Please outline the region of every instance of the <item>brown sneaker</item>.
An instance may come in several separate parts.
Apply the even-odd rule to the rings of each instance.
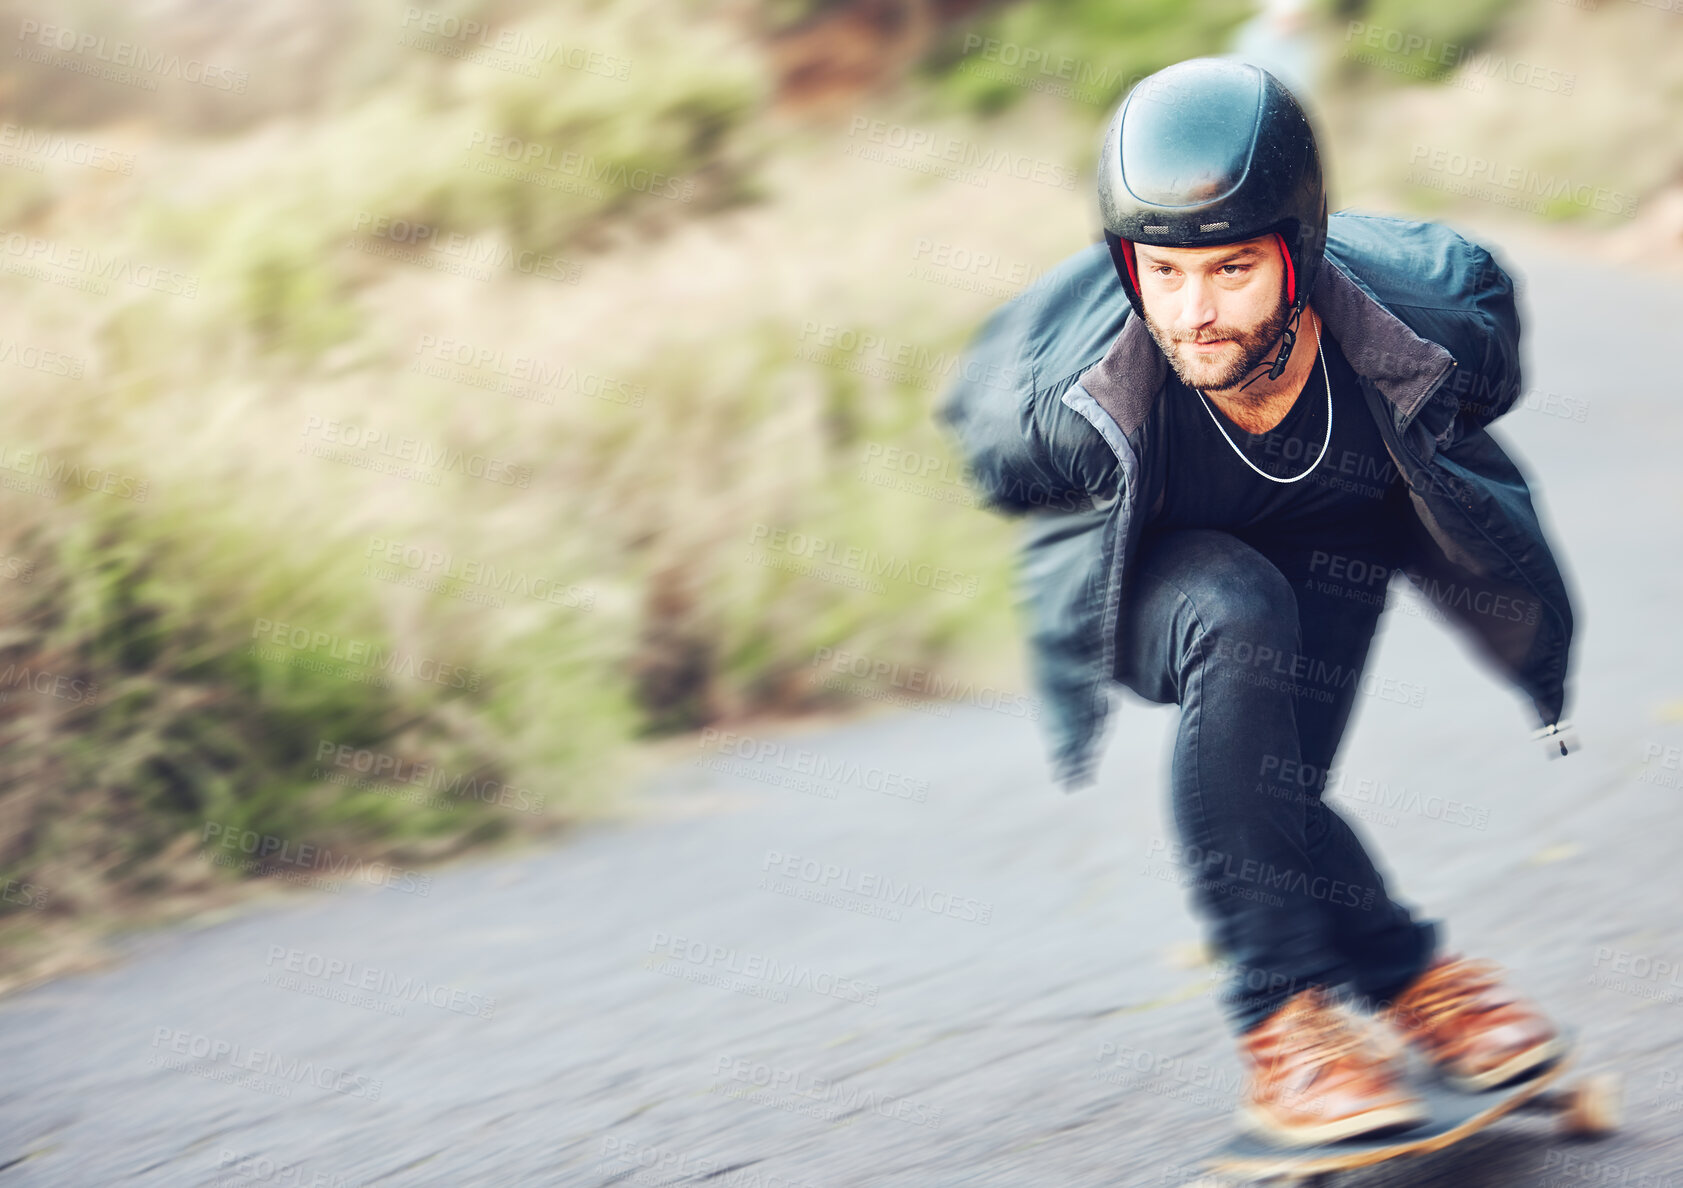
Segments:
[[[1541,1010],[1503,984],[1501,967],[1492,962],[1441,956],[1396,998],[1385,1016],[1429,1058],[1446,1081],[1462,1091],[1477,1092],[1508,1082],[1565,1053],[1567,1043]]]
[[[1286,1147],[1315,1146],[1381,1130],[1414,1126],[1429,1120],[1425,1103],[1408,1091],[1396,1067],[1376,1051],[1369,1037],[1354,1026],[1319,987],[1311,987],[1292,997],[1260,1025],[1240,1038],[1240,1054],[1248,1075],[1246,1093],[1236,1118],[1243,1131],[1273,1145]]]

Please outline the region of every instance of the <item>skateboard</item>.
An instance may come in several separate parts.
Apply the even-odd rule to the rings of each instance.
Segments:
[[[1431,1121],[1410,1128],[1372,1134],[1309,1148],[1281,1148],[1242,1134],[1234,1137],[1202,1160],[1206,1175],[1191,1188],[1228,1188],[1248,1184],[1297,1185],[1320,1188],[1330,1184],[1335,1173],[1441,1150],[1482,1131],[1509,1113],[1522,1110],[1552,1113],[1558,1134],[1575,1137],[1600,1137],[1618,1130],[1621,1089],[1617,1074],[1596,1074],[1565,1087],[1562,1080],[1577,1050],[1570,1038],[1565,1053],[1516,1081],[1481,1092],[1461,1092],[1435,1077],[1417,1056],[1407,1053],[1410,1087],[1427,1103]]]

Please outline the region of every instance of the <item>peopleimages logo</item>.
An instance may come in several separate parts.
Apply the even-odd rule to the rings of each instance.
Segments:
[[[764,982],[768,987],[786,995],[788,989],[801,989],[863,1005],[876,1005],[880,987],[856,978],[848,978],[798,962],[785,962],[768,955],[674,935],[658,930],[652,933],[648,951],[654,958],[663,959],[663,965],[644,965],[664,973],[674,973],[669,967],[679,962],[689,966],[705,975],[685,980],[714,981],[724,975],[733,975]]]
[[[800,1070],[724,1055],[715,1058],[715,1076],[727,1076],[747,1089],[737,1089],[721,1082],[708,1091],[835,1122],[850,1115],[868,1111],[888,1119],[936,1129],[942,1121],[942,1110],[902,1095],[887,1094],[848,1081],[817,1077]]]
[[[543,142],[483,131],[470,133],[467,149],[470,153],[518,167],[520,180],[568,178],[577,183],[580,192],[593,197],[604,197],[606,192],[592,183],[600,183],[619,191],[644,193],[654,197],[688,203],[695,197],[696,180],[610,159],[606,160]],[[548,188],[564,188],[557,183]]]
[[[518,28],[498,28],[442,11],[408,6],[400,26],[407,38],[416,39],[421,35],[437,39],[441,43],[458,42],[458,52],[447,55],[492,64],[483,57],[470,57],[469,48],[507,55],[513,59],[525,59],[519,66],[553,65],[623,81],[630,77],[631,61],[579,44],[553,43],[547,38],[538,38]],[[405,44],[438,51],[439,45],[406,40]],[[537,77],[536,69],[521,69],[519,73]]]
[[[1034,158],[997,146],[985,146],[964,138],[864,116],[854,116],[847,133],[868,148],[876,146],[904,153],[914,160],[921,157],[936,165],[976,171],[969,176],[985,186],[991,175],[999,174],[1071,191],[1075,189],[1077,173],[1068,166]],[[851,144],[843,151],[867,159],[879,159],[869,151],[855,152]]]
[[[1421,794],[1401,784],[1393,788],[1388,781],[1371,777],[1349,778],[1342,767],[1323,767],[1273,754],[1263,755],[1255,792],[1275,798],[1309,801],[1335,795],[1346,802],[1338,807],[1352,811],[1361,819],[1396,826],[1399,813],[1479,830],[1488,828],[1491,809],[1434,793]]]
[[[98,249],[59,241],[13,229],[0,230],[0,262],[7,272],[100,295],[107,293],[112,282],[193,300],[198,296],[199,278],[161,265],[103,253]]]
[[[1467,46],[1443,41],[1418,33],[1351,20],[1347,25],[1345,39],[1347,45],[1358,39],[1365,48],[1411,60],[1417,53],[1422,66],[1440,66],[1464,70],[1469,74],[1491,77],[1521,86],[1567,96],[1573,93],[1577,79],[1575,74],[1485,51],[1476,51]],[[1384,61],[1371,55],[1358,55],[1358,59],[1369,65],[1387,65]],[[1403,72],[1420,75],[1427,72],[1416,66]]]
[[[156,1026],[151,1046],[209,1066],[223,1064],[230,1070],[240,1070],[294,1084],[306,1084],[348,1096],[377,1101],[382,1093],[382,1082],[357,1073],[351,1073],[309,1060],[286,1056],[268,1049],[255,1048],[233,1041],[165,1026]],[[173,1062],[155,1052],[151,1063],[164,1067],[189,1068],[187,1060]]]
[[[808,564],[824,564],[855,572],[872,581],[885,577],[928,589],[963,597],[975,597],[980,588],[980,576],[921,561],[911,561],[901,557],[880,554],[875,550],[796,530],[776,529],[758,522],[751,528],[749,543],[764,550],[803,560]],[[871,592],[884,593],[879,580]]]
[[[300,625],[259,618],[254,621],[247,653],[263,659],[287,663],[296,655],[355,665],[377,675],[407,677],[447,687],[477,691],[481,682],[480,671],[412,654],[385,650],[366,641]]]
[[[768,850],[762,863],[762,872],[803,883],[827,893],[856,896],[866,900],[878,900],[891,907],[920,909],[935,915],[986,925],[991,922],[994,904],[938,888],[932,889],[920,881],[902,880],[873,871],[856,869],[851,866]],[[762,878],[761,888],[777,890],[777,885]]]
[[[604,1135],[601,1139],[601,1154],[614,1157],[597,1168],[606,1182],[646,1185],[672,1185],[681,1179],[693,1182],[705,1181],[711,1188],[819,1188],[809,1181],[792,1179],[755,1165],[744,1166],[739,1162],[694,1156],[665,1147]]]
[[[356,785],[360,787],[380,782],[408,785],[455,799],[470,799],[525,811],[534,811],[545,806],[546,796],[525,787],[515,787],[499,780],[461,772],[452,773],[435,763],[415,761],[387,753],[322,739],[317,742],[315,757],[318,764],[326,763],[344,773],[368,777]],[[435,804],[448,804],[448,799],[439,799]]]
[[[62,53],[89,57],[108,66],[131,68],[143,74],[174,79],[240,95],[246,91],[249,79],[247,71],[152,49],[123,40],[108,40],[105,36],[25,18],[20,20],[17,41],[23,44],[14,55],[50,65],[60,65],[28,49],[31,44]],[[147,89],[157,89],[154,81]]]
[[[483,281],[492,279],[491,267],[542,279],[576,284],[582,275],[582,263],[531,249],[517,250],[496,238],[475,238],[436,226],[359,210],[353,220],[353,237],[346,246],[359,251]]]
[[[54,160],[102,171],[132,175],[135,161],[133,154],[81,139],[75,139],[57,132],[31,128],[10,122],[0,123],[0,151],[0,163],[14,164],[34,172],[42,172],[43,161]]]
[[[208,821],[203,824],[201,842],[213,850],[212,861],[220,865],[239,864],[243,867],[258,870],[284,865],[341,878],[351,878],[425,896],[430,893],[431,876],[349,854],[336,853],[329,848],[311,843],[298,843],[288,839],[218,822]],[[243,864],[235,855],[249,856]],[[218,855],[215,850],[228,851]]]
[[[1019,391],[1033,378],[1029,369],[979,361],[969,352],[935,350],[919,342],[894,340],[874,331],[808,319],[803,321],[794,357],[841,369],[898,380],[917,387],[932,388],[955,379],[1004,391]]]
[[[1273,864],[1210,848],[1153,838],[1147,849],[1147,859],[1165,859],[1220,892],[1219,885],[1241,882],[1340,905],[1368,910],[1376,900],[1377,889],[1295,869],[1277,867]]]
[[[374,1188],[362,1179],[352,1180],[339,1173],[311,1169],[304,1161],[278,1162],[270,1156],[238,1151],[224,1147],[219,1150],[216,1170],[237,1178],[220,1179],[208,1188],[246,1188],[254,1182],[271,1182],[281,1188]]]
[[[287,983],[284,975],[293,975],[293,982],[306,978],[330,984],[327,989],[363,992],[409,1003],[424,1003],[440,1010],[482,1018],[492,1018],[496,998],[408,974],[400,975],[390,970],[369,966],[359,961],[271,944],[268,951],[264,981],[288,989],[303,989],[301,985]]]
[[[1482,184],[1505,190],[1522,199],[1567,201],[1582,208],[1628,217],[1636,214],[1637,200],[1634,195],[1583,182],[1576,182],[1565,176],[1540,172],[1527,166],[1506,163],[1497,159],[1416,143],[1409,157],[1411,181],[1440,188],[1450,188],[1425,179],[1432,177],[1461,181],[1472,187]],[[1540,204],[1530,209],[1542,210]]]
[[[359,455],[394,463],[408,463],[444,472],[451,472],[501,485],[530,488],[532,467],[518,466],[499,458],[439,445],[383,429],[309,414],[300,436],[311,440],[299,446],[299,452],[341,461],[330,447],[338,446]]]
[[[888,685],[924,697],[973,705],[1030,720],[1039,720],[1040,704],[1036,699],[1020,693],[1009,693],[966,679],[948,678],[925,667],[828,647],[820,647],[815,651],[813,664],[828,667],[832,672],[859,680]]]
[[[21,665],[15,662],[7,662],[0,672],[0,704],[10,701],[14,693],[26,691],[79,705],[95,703],[100,691],[100,684],[79,677],[35,668],[26,663]]]
[[[506,605],[498,595],[510,594],[576,609],[588,609],[595,604],[595,590],[573,584],[563,585],[550,578],[532,576],[523,570],[497,566],[494,562],[464,557],[435,547],[371,536],[364,553],[364,575],[436,592],[448,592],[461,587],[480,587],[485,599],[498,606]]]
[[[763,738],[707,727],[701,733],[697,746],[728,756],[802,776],[807,776],[831,786],[846,784],[865,790],[922,803],[927,800],[929,781],[873,765],[863,765],[855,760],[838,758],[777,739]]]
[[[485,388],[552,406],[557,392],[569,392],[618,404],[641,408],[647,393],[644,385],[563,364],[550,364],[538,358],[449,337],[428,333],[420,335],[410,369],[472,387]]]
[[[25,370],[39,371],[44,374],[74,379],[82,379],[87,364],[82,358],[0,337],[0,363],[9,364]]]
[[[23,882],[8,878],[0,882],[0,902],[20,907],[40,910],[45,908],[51,894],[51,890],[35,883]]]
[[[965,37],[963,52],[967,59],[966,65],[973,66],[978,59],[1022,72],[1022,77],[1033,81],[1021,83],[1038,90],[1049,89],[1066,97],[1073,97],[1078,90],[1090,96],[1115,94],[1123,78],[1119,70],[1095,66],[1087,61],[1049,52],[1041,47],[969,33]],[[1034,76],[1059,80],[1069,85],[1061,89],[1034,85]],[[1128,90],[1144,76],[1134,75],[1121,89]]]

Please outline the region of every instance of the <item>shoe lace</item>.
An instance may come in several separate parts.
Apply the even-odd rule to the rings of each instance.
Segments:
[[[1388,1062],[1395,1060],[1403,1051],[1404,1041],[1384,1019],[1345,1009],[1343,1013],[1349,1026],[1357,1033],[1363,1053],[1377,1061]]]
[[[1325,1068],[1341,1057],[1363,1046],[1366,1036],[1353,1025],[1350,1020],[1332,1005],[1323,1003],[1301,1015],[1295,1027],[1300,1053],[1320,1068]]]
[[[1500,984],[1502,969],[1496,963],[1482,960],[1462,960],[1447,964],[1430,972],[1400,1006],[1399,1014],[1405,1020],[1422,1024],[1432,1024],[1456,1017],[1469,1010],[1484,993]]]
[[[1253,1071],[1252,1076],[1273,1083],[1272,1093],[1282,1099],[1315,1099],[1315,1086],[1348,1055],[1362,1049],[1368,1038],[1334,1002],[1313,991],[1305,991],[1309,996],[1280,1019],[1275,1031],[1278,1047]]]

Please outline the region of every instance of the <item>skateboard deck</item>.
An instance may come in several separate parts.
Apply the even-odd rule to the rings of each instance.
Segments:
[[[1586,1136],[1608,1133],[1617,1127],[1617,1081],[1609,1077],[1591,1078],[1569,1092],[1556,1088],[1577,1050],[1570,1036],[1561,1056],[1521,1079],[1483,1092],[1462,1092],[1435,1077],[1413,1053],[1408,1054],[1410,1088],[1424,1100],[1430,1112],[1430,1121],[1410,1128],[1372,1134],[1313,1147],[1284,1149],[1245,1135],[1236,1135],[1205,1158],[1206,1185],[1227,1185],[1261,1181],[1284,1183],[1324,1183],[1333,1173],[1366,1167],[1393,1159],[1439,1151],[1476,1134],[1509,1113],[1527,1108],[1542,1108],[1558,1114],[1563,1132]]]

